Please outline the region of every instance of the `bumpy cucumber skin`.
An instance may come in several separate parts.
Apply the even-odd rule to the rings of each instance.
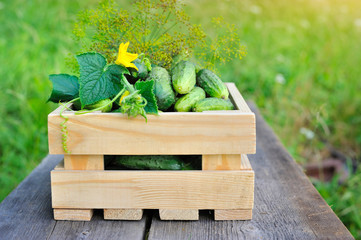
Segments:
[[[144,62],[141,62],[140,58],[133,61],[133,62],[136,66],[138,69],[138,77],[141,79],[146,79],[147,75],[148,77],[148,73],[149,73],[147,68]]]
[[[173,57],[171,66],[170,70],[171,69],[172,72],[173,70],[178,63],[182,61],[187,61],[189,59],[189,55],[184,52],[183,52],[179,54],[174,57]]]
[[[161,156],[153,155],[143,155],[137,156],[131,155],[133,156],[116,156],[116,163],[122,166],[130,169],[149,170],[192,170],[191,166],[185,164],[179,156],[167,155],[159,155]]]
[[[181,97],[176,103],[174,107],[177,112],[187,112],[191,111],[192,107],[199,101],[205,98],[206,96],[205,92],[202,88],[198,87],[194,87],[189,93]]]
[[[201,69],[197,74],[197,85],[203,88],[207,94],[208,96],[213,97],[225,99],[228,99],[229,95],[229,93],[227,87],[217,75],[211,71],[207,69]]]
[[[228,100],[220,99],[222,98],[218,98],[212,97],[214,98],[206,98],[199,101],[194,105],[193,110],[195,112],[211,111],[216,110],[233,110],[234,108],[233,104]]]
[[[188,61],[181,61],[173,68],[172,73],[172,81],[174,90],[180,94],[186,94],[190,92],[194,87],[196,83],[196,76],[194,64]]]
[[[100,111],[103,112],[110,112],[112,108],[112,104],[110,99],[103,99],[105,100],[101,100],[95,103],[90,105],[87,105],[83,108],[89,110],[95,109],[101,107],[105,105],[107,105],[106,107],[105,107]],[[107,104],[110,104],[108,105]]]
[[[171,83],[170,76],[166,69],[161,67],[153,67],[152,70],[147,78],[147,80],[151,80],[152,78],[155,82],[154,89],[154,93],[156,97],[158,108],[160,110],[165,111],[170,107],[172,106],[175,101],[175,94],[172,88]]]

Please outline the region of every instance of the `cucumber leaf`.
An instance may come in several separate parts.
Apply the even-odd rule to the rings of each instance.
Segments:
[[[123,85],[118,78],[125,73],[129,74],[129,71],[125,67],[118,65],[114,64],[107,66],[107,61],[105,57],[98,53],[85,53],[76,56],[80,69],[80,74],[79,83],[80,87],[79,91],[80,99],[82,107],[86,105],[92,104],[98,101],[105,99],[110,98],[117,94],[123,87]]]
[[[147,100],[147,104],[144,108],[147,114],[158,114],[158,108],[155,96],[153,91],[154,87],[154,80],[148,80],[146,81],[138,81],[135,83],[135,87],[143,97]]]
[[[78,77],[66,74],[51,74],[53,75],[49,75],[49,79],[52,83],[53,85],[53,89],[51,95],[48,100],[57,103],[62,102],[69,101],[79,96],[79,88]]]

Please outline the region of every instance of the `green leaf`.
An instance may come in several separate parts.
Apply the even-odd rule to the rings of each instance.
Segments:
[[[104,99],[110,98],[117,94],[123,87],[123,85],[120,81],[119,78],[122,74],[129,73],[129,72],[125,67],[113,64],[108,66],[105,57],[98,53],[85,53],[76,56],[80,69],[80,76],[79,80],[80,88],[79,93],[82,106],[88,105]]]
[[[56,103],[61,102],[69,101],[79,96],[79,87],[78,78],[75,76],[70,75],[66,74],[51,74],[53,75],[49,75],[49,79],[52,83],[53,85],[53,89],[51,95],[48,100]]]
[[[147,100],[147,104],[145,107],[145,109],[146,113],[153,114],[158,114],[158,108],[155,96],[153,91],[154,87],[154,80],[148,80],[146,81],[138,81],[135,83],[135,87],[143,97]]]

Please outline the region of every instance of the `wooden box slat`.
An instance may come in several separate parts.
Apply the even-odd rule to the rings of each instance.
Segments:
[[[252,154],[256,151],[255,115],[249,109],[233,83],[226,84],[230,91],[230,98],[239,110],[195,113],[191,112],[187,113],[168,112],[160,113],[159,116],[148,115],[148,123],[141,117],[130,119],[121,113],[96,113],[81,115],[76,115],[69,111],[62,114],[69,118],[67,123],[68,135],[68,148],[72,154],[84,154],[99,155],[113,154],[136,155],[191,154]],[[62,136],[60,124],[63,120],[56,109],[53,113],[49,114],[48,119],[49,153],[54,154],[64,154],[62,143]]]
[[[63,113],[68,119],[66,123],[68,132],[68,149],[72,152],[64,157],[64,165],[59,165],[51,172],[52,206],[58,212],[60,217],[76,219],[78,210],[104,209],[104,218],[134,220],[142,218],[143,209],[159,209],[161,219],[176,220],[198,220],[198,210],[215,210],[216,219],[247,219],[249,215],[240,214],[238,210],[252,211],[254,199],[254,173],[246,155],[256,151],[255,115],[250,110],[243,98],[233,83],[226,83],[230,93],[230,98],[236,109],[231,111],[210,111],[199,113],[189,112],[185,113],[171,112],[160,113],[159,116],[148,115],[148,123],[141,117],[131,118],[119,113],[94,113],[76,116],[71,110]],[[146,171],[104,170],[104,155],[202,155],[202,170],[192,171]],[[63,154],[61,124],[64,120],[57,109],[48,116],[49,150],[51,154]],[[74,216],[70,215],[74,209]]]
[[[51,175],[52,199],[53,208],[85,208],[96,209],[119,208],[162,209],[248,209],[253,207],[254,172],[249,170],[231,171],[105,171],[91,170],[87,171],[67,170],[52,170]]]

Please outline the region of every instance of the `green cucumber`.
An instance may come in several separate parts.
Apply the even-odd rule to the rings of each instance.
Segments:
[[[197,102],[205,98],[206,96],[205,92],[202,88],[198,87],[194,87],[189,93],[181,97],[176,103],[174,107],[177,112],[189,112],[195,104]]]
[[[120,155],[116,157],[116,164],[121,165],[121,166],[129,169],[150,170],[191,170],[194,168],[189,164],[185,163],[180,156],[168,155],[138,155],[140,156],[132,155]]]
[[[138,78],[143,79],[143,80],[147,78],[149,72],[145,62],[140,60],[141,59],[137,59],[132,62],[135,64],[138,69]]]
[[[172,73],[172,79],[173,87],[175,91],[181,94],[186,94],[190,92],[194,87],[196,83],[196,77],[194,64],[188,61],[181,61],[173,68]]]
[[[105,100],[101,100],[92,104],[88,105],[85,106],[84,109],[89,110],[90,110],[102,107],[102,106],[105,106],[101,111],[102,112],[110,112],[112,108],[112,104],[110,99],[103,99]],[[106,106],[105,105],[108,105]]]
[[[186,52],[182,52],[177,55],[173,57],[171,65],[171,72],[177,64],[182,61],[185,61],[189,59],[189,54],[186,53]]]
[[[134,84],[138,79],[142,79],[143,80],[147,78],[149,72],[145,62],[143,62],[139,59],[137,59],[132,62],[136,65],[137,69],[138,67],[138,71],[134,68],[128,68],[130,75],[127,75],[127,80],[132,84]]]
[[[211,71],[207,69],[201,69],[197,74],[197,85],[203,88],[207,94],[208,96],[213,97],[225,99],[228,99],[229,95],[229,93],[227,87],[217,75]]]
[[[195,112],[211,111],[216,110],[233,110],[234,108],[233,104],[228,100],[220,99],[222,98],[218,98],[212,97],[214,98],[206,98],[199,101],[194,105],[193,110]]]
[[[165,111],[172,106],[175,101],[175,94],[172,88],[171,83],[170,76],[166,69],[161,67],[153,67],[152,70],[147,78],[147,80],[152,80],[152,78],[155,82],[154,89],[154,93],[156,97],[158,108],[160,110]]]

